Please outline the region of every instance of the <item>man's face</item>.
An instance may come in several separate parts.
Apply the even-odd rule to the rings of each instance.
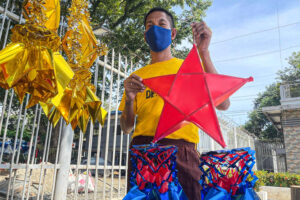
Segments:
[[[146,20],[146,24],[145,31],[147,32],[149,28],[154,25],[162,27],[167,29],[171,29],[171,27],[172,27],[168,17],[166,14],[166,13],[160,11],[157,11],[153,12],[148,16]]]
[[[154,25],[159,26],[166,29],[171,29],[172,31],[172,40],[175,39],[176,35],[176,29],[172,27],[170,20],[167,14],[163,12],[159,11],[155,11],[148,15],[148,16],[146,20],[145,29],[145,34],[149,29],[150,28]]]

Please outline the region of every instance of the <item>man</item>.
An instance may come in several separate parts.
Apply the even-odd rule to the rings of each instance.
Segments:
[[[145,28],[144,37],[150,48],[151,60],[150,64],[136,71],[124,81],[125,94],[124,94],[119,108],[122,112],[121,121],[120,121],[122,130],[127,134],[133,130],[135,118],[137,116],[136,124],[131,145],[148,144],[152,141],[164,103],[162,99],[142,84],[142,79],[170,74],[176,74],[181,65],[183,60],[173,57],[171,53],[171,42],[175,39],[177,32],[174,26],[173,16],[166,10],[161,8],[153,8],[146,14],[144,22]],[[178,149],[176,156],[177,160],[178,179],[185,193],[189,199],[194,200],[201,199],[201,188],[199,183],[201,172],[198,167],[200,163],[199,158],[199,154],[196,149],[196,145],[199,141],[198,127],[191,123],[174,132],[157,143],[164,145],[176,145]],[[204,22],[195,22],[191,24],[193,32],[193,36],[204,67],[204,70],[209,73],[217,73],[217,72],[211,60],[208,49],[212,35],[211,31]],[[216,108],[222,110],[227,110],[230,104],[229,100],[226,100]],[[129,170],[131,170],[131,164],[129,161]]]

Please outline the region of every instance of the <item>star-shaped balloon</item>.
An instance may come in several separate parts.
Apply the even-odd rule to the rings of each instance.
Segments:
[[[90,118],[94,124],[97,119],[103,126],[107,113],[101,106],[102,103],[99,98],[95,95],[96,90],[95,86],[91,83],[92,74],[89,70],[97,57],[105,55],[107,50],[106,45],[98,42],[94,34],[90,25],[90,16],[88,8],[88,0],[73,0],[70,9],[69,7],[70,14],[68,18],[68,29],[62,41],[62,47],[68,58],[68,63],[71,67],[75,75],[68,85],[65,90],[60,92],[49,102],[41,104],[45,113],[55,126],[62,115],[67,124],[71,123],[73,130],[78,126],[85,133]]]
[[[0,51],[0,87],[6,89],[13,88],[19,98],[21,103],[26,93],[30,94],[31,96],[27,106],[30,107],[40,102],[47,102],[56,95],[64,90],[74,75],[74,74],[70,67],[59,52],[61,44],[60,38],[56,32],[59,24],[60,12],[60,7],[59,0],[26,0],[24,3],[24,17],[27,23],[15,25],[12,29],[11,43],[7,45],[4,49]]]
[[[153,142],[156,142],[182,127],[183,126],[188,123],[193,123],[205,132],[223,147],[227,146],[226,145],[222,135],[217,116],[214,108],[219,105],[247,82],[254,81],[252,77],[246,79],[224,75],[214,74],[204,72],[201,63],[195,44],[191,51],[176,74],[156,77],[143,80],[143,83],[164,99],[164,106],[157,127]]]

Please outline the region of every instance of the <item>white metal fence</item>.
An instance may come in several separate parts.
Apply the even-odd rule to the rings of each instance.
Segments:
[[[62,151],[69,151],[64,144],[67,133],[63,131],[64,123],[62,119],[56,128],[47,121],[39,105],[29,109],[24,108],[28,101],[28,96],[20,106],[13,90],[4,91],[0,88],[1,100],[0,137],[2,145],[0,149],[0,198],[11,199],[57,199],[57,190],[59,170],[63,168]],[[111,50],[108,55],[98,60],[94,68],[94,83],[98,90],[97,94],[108,112],[106,123],[103,128],[100,124],[90,125],[85,134],[76,129],[69,142],[72,146],[71,162],[67,165],[74,175],[75,180],[74,191],[67,194],[67,199],[120,199],[126,194],[127,186],[126,178],[128,173],[127,169],[130,135],[124,135],[120,128],[118,119],[120,115],[117,109],[122,95],[122,83],[125,77],[132,72],[134,65],[130,60]],[[218,113],[221,126],[228,148],[233,148],[251,146],[254,150],[254,139],[244,131],[239,128],[230,120]],[[0,17],[1,23],[0,36],[2,48],[8,43],[11,24],[22,22],[21,13],[14,13],[14,3],[8,0],[4,6],[0,8]],[[198,148],[200,152],[220,149],[222,148],[204,133],[200,132],[200,141]],[[87,174],[91,173],[94,180],[95,188],[93,192],[89,191],[88,184],[86,184],[83,191],[78,192],[79,180],[85,170]],[[60,29],[60,34],[63,35],[65,29]],[[89,176],[85,176],[84,180],[88,182]],[[67,175],[64,179],[70,179]]]
[[[221,128],[225,142],[227,145],[226,149],[240,148],[243,147],[250,147],[254,150],[254,137],[252,136],[243,129],[241,128],[236,124],[229,118],[221,113],[222,112],[217,112],[218,117]],[[206,134],[204,132],[200,131],[200,140],[198,146],[198,150],[200,153],[210,151],[223,149],[220,145],[213,140]]]

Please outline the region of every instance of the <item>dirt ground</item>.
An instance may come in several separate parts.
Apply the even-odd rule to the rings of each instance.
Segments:
[[[42,174],[40,169],[35,169],[33,170],[28,170],[27,176],[26,178],[27,182],[25,188],[25,198],[28,193],[29,199],[36,199],[38,195],[38,191],[40,190],[40,198],[43,192],[43,199],[51,199],[52,190],[54,173],[54,169],[42,170]],[[120,176],[120,185],[119,182],[119,177],[117,171],[115,173],[114,171],[113,186],[111,191],[111,186],[112,178],[107,176],[105,187],[104,186],[104,177],[98,177],[97,188],[97,194],[96,199],[122,199],[125,195],[125,186],[126,180],[124,176]],[[11,183],[12,183],[15,176],[14,193],[14,199],[21,199],[23,192],[25,176],[25,169],[16,170],[16,175],[12,174]],[[7,195],[7,189],[9,182],[9,170],[0,170],[0,199]],[[82,199],[86,199],[85,191],[77,194],[77,199],[81,200]],[[75,192],[67,194],[67,199],[75,199]],[[94,192],[88,192],[87,195],[87,199],[94,199]],[[28,183],[30,180],[30,187],[28,192]],[[102,197],[105,188],[105,198]],[[112,198],[110,197],[112,192]],[[95,182],[95,177],[93,177]]]

